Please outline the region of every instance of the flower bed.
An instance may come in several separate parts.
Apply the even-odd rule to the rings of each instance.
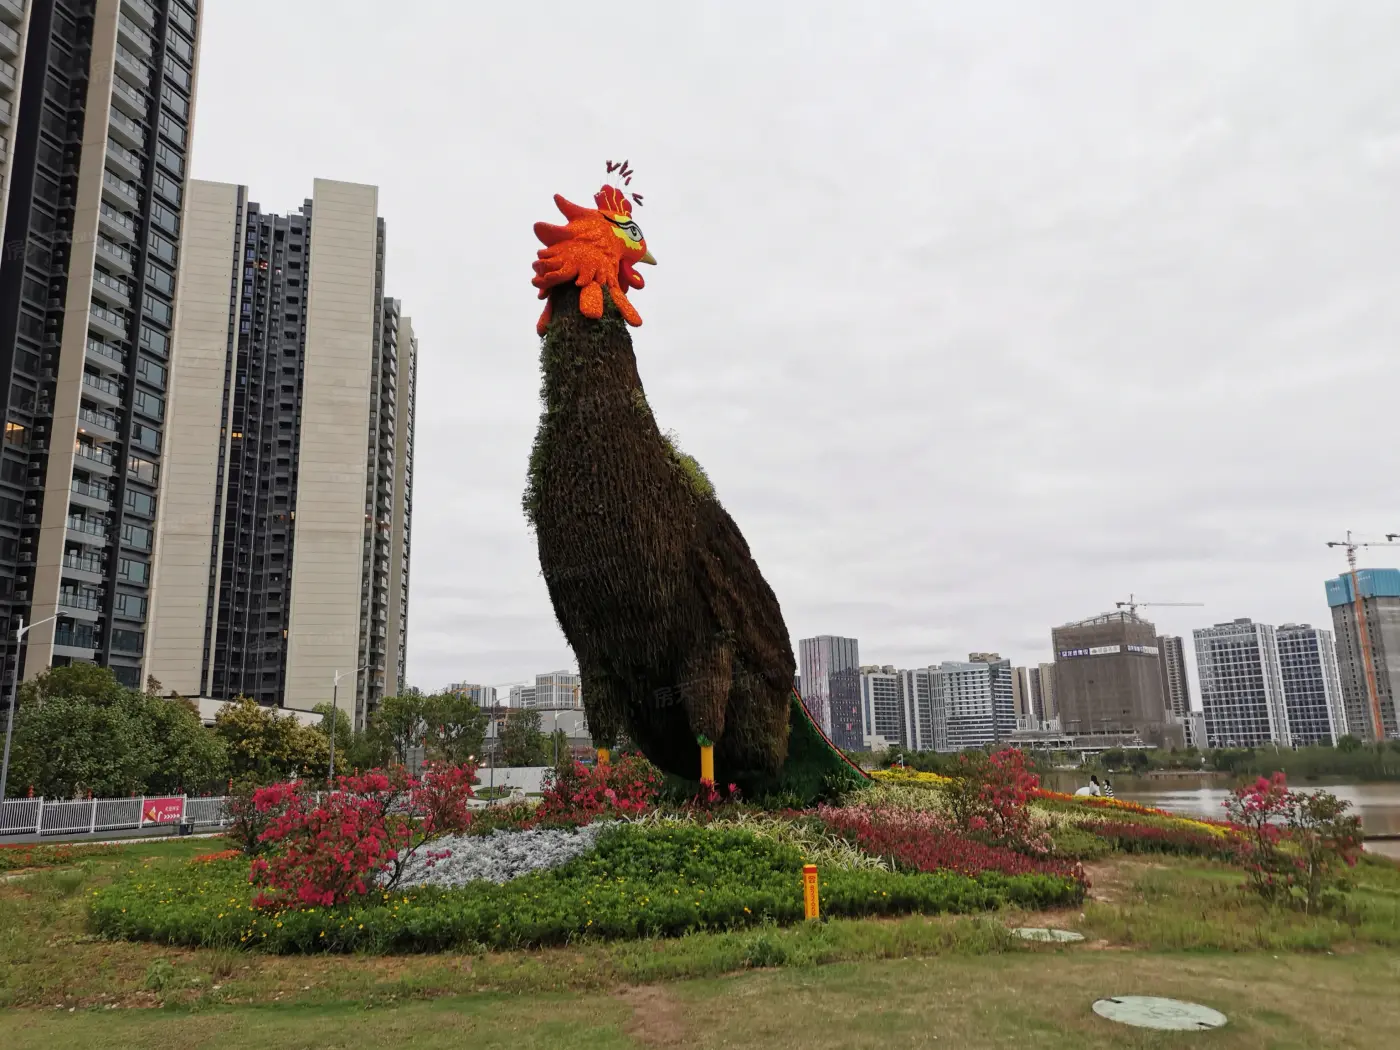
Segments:
[[[9,845],[0,846],[0,871],[13,871],[25,869],[61,866],[78,863],[87,858],[118,853],[123,848],[119,845],[103,844],[90,845],[59,843],[55,844]]]
[[[1159,816],[1181,825],[1192,825],[1216,834],[1228,834],[1234,827],[1220,820],[1207,820],[1156,809],[1125,798],[1107,798],[1102,795],[1068,795],[1061,791],[1048,791],[1041,787],[1036,792],[1036,798],[1048,802],[1066,802],[1073,806],[1084,806],[1089,809],[1105,809],[1122,813],[1135,813],[1139,816]]]
[[[870,775],[877,782],[939,788],[952,783],[952,778],[935,773],[899,768],[890,768],[872,771]]]
[[[597,849],[552,871],[529,874],[501,884],[482,880],[451,890],[427,888],[384,894],[336,907],[261,912],[253,907],[246,864],[230,861],[135,874],[93,895],[90,914],[92,927],[104,936],[197,946],[242,946],[277,952],[340,951],[429,951],[475,947],[506,948],[564,943],[580,937],[625,938],[679,935],[693,930],[738,928],[764,922],[791,923],[804,917],[800,851],[739,829],[621,826],[599,834]],[[975,878],[947,871],[910,873],[875,870],[833,870],[822,874],[823,913],[838,916],[980,911],[1007,905],[1035,908],[1073,903],[1083,894],[1079,882],[1055,874],[983,872]]]
[[[822,807],[818,816],[831,827],[847,834],[868,854],[890,858],[903,869],[921,872],[947,871],[970,877],[980,877],[988,872],[1006,875],[1039,875],[1065,880],[1074,885],[1081,896],[1088,882],[1079,863],[1064,859],[1034,857],[1013,850],[984,844],[949,830],[937,815],[907,810],[880,811],[861,806],[845,808]]]
[[[1069,815],[1072,823],[1082,819],[1085,813],[1103,814],[1108,820],[1120,820],[1129,815],[1145,818],[1154,826],[1185,828],[1224,839],[1238,833],[1230,823],[1212,821],[1201,818],[1187,817],[1127,800],[1097,796],[1077,796],[1041,789],[1035,795],[1038,805],[1048,812]]]
[[[1208,857],[1226,860],[1239,859],[1239,842],[1235,838],[1205,832],[1186,827],[1172,828],[1117,821],[1085,821],[1073,826],[1107,841],[1116,850],[1128,853],[1164,853]]]

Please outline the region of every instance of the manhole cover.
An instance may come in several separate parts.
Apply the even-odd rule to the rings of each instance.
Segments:
[[[1184,1031],[1207,1030],[1218,1028],[1226,1024],[1227,1016],[1206,1006],[1167,998],[1136,996],[1122,996],[1095,1001],[1093,1005],[1094,1012],[1107,1019],[1134,1026],[1161,1030]]]
[[[1047,942],[1076,942],[1085,940],[1083,935],[1073,931],[1051,928],[1016,928],[1011,931],[1016,936],[1027,940]]]

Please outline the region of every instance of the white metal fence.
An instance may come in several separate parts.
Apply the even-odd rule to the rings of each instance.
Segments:
[[[145,796],[122,799],[50,800],[39,798],[9,799],[0,804],[0,835],[68,835],[187,825],[198,828],[219,827],[228,823],[224,797]]]

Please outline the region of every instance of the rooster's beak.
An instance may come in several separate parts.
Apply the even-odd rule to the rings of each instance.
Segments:
[[[652,265],[656,265],[656,260],[650,251],[647,251],[645,255],[639,260],[640,263],[644,263]]]

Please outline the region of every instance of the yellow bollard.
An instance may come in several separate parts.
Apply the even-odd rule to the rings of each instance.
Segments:
[[[597,764],[601,766],[608,765],[610,760],[610,751],[606,748],[597,748]]]
[[[820,914],[818,876],[816,864],[806,864],[803,870],[805,914],[807,920],[819,919]]]
[[[715,780],[713,745],[702,745],[700,749],[701,767],[701,781],[714,784]]]

